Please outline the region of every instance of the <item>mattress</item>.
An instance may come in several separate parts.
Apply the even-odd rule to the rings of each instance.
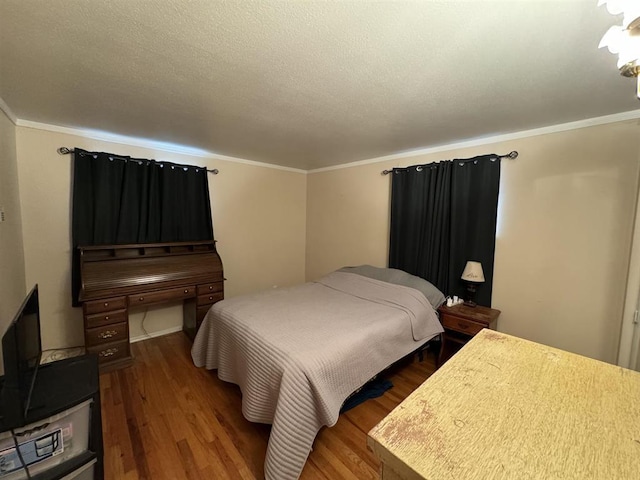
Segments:
[[[316,282],[227,299],[215,304],[207,314],[196,336],[192,350],[192,358],[196,366],[218,370],[219,379],[240,385],[242,393],[242,412],[249,421],[272,424],[265,464],[266,480],[298,479],[320,427],[335,425],[342,404],[349,395],[378,373],[443,331],[433,308],[422,293],[412,288],[393,284],[351,273],[334,272]]]

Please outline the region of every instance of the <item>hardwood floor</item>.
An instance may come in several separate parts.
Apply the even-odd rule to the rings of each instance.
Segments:
[[[241,414],[241,392],[237,386],[218,380],[216,372],[194,367],[190,355],[191,342],[181,332],[132,344],[134,363],[132,367],[100,375],[104,445],[105,479],[249,479],[263,479],[263,466],[270,429],[268,425],[249,423]],[[381,397],[369,400],[342,415],[334,427],[321,429],[301,476],[302,480],[378,479],[378,462],[366,446],[366,433],[428,377],[435,370],[435,355],[429,351],[422,362],[412,359],[395,366],[388,374],[394,386]]]

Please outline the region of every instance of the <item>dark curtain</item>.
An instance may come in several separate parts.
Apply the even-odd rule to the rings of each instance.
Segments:
[[[73,255],[72,270],[72,293],[74,306],[80,289],[79,263],[76,246],[209,240],[214,239],[206,168],[187,166],[152,160],[131,158],[105,153],[88,152],[75,147],[74,153],[72,232]]]
[[[389,267],[401,269],[430,281],[446,295],[466,296],[465,284],[460,278],[467,260],[481,261],[486,281],[478,287],[475,301],[479,304],[489,306],[491,302],[498,197],[500,176],[500,157],[492,154],[463,160],[443,161],[437,163],[392,170],[391,214]]]

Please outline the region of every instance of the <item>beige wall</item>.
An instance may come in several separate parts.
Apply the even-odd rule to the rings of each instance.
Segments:
[[[0,223],[0,336],[3,333],[18,309],[26,294],[25,271],[22,238],[21,216],[18,183],[16,148],[16,127],[0,109],[0,207],[4,208],[6,222]],[[0,360],[0,372],[4,369]]]
[[[0,109],[0,206],[4,209],[5,221],[0,224],[0,336],[2,335],[16,313],[27,293],[25,281],[24,264],[24,256],[22,246],[22,223],[20,213],[20,198],[18,190],[18,167],[16,157],[16,127]],[[0,360],[0,372],[4,371]]]
[[[306,199],[306,174],[214,159],[194,157],[84,138],[78,136],[18,126],[17,131],[17,150],[27,284],[40,283],[43,340],[44,348],[58,348],[83,344],[81,309],[72,309],[70,301],[70,276],[71,156],[61,156],[55,151],[60,145],[175,162],[200,165],[220,169],[220,175],[209,175],[209,183],[215,233],[227,280],[225,287],[227,297],[258,290],[304,282]],[[150,333],[181,328],[182,310],[179,305],[148,309],[144,323],[145,330]],[[130,316],[131,337],[144,336],[141,324],[145,310],[137,310]]]
[[[0,310],[3,315],[16,309],[28,286],[40,283],[45,349],[82,344],[82,322],[80,310],[70,308],[70,233],[71,157],[56,154],[58,146],[71,146],[218,168],[221,174],[209,177],[215,233],[225,269],[227,297],[298,282],[314,279],[340,266],[367,263],[385,266],[388,246],[390,177],[380,175],[382,169],[492,152],[520,151],[518,160],[503,161],[494,283],[494,307],[502,309],[499,330],[611,362],[615,362],[638,186],[640,127],[633,121],[617,123],[469,148],[305,175],[301,173],[215,159],[205,159],[88,139],[83,137],[23,127],[16,127],[0,114],[0,159],[4,173],[0,177],[0,203],[7,213],[7,222],[0,224],[2,283]],[[147,311],[144,326],[151,334],[181,327],[181,307],[175,305]],[[144,310],[131,315],[131,337],[144,336],[141,326]],[[8,254],[5,245],[14,246],[18,254]],[[15,278],[7,290],[4,284],[7,278]],[[19,201],[15,157],[19,176]],[[24,261],[20,250],[24,238]]]
[[[390,179],[380,174],[383,169],[454,158],[464,158],[489,152],[504,153],[518,149],[520,156],[514,161],[504,160],[502,164],[494,282],[493,306],[503,311],[498,326],[501,331],[610,362],[616,361],[638,186],[640,128],[635,120],[519,139],[507,142],[309,174],[308,189],[306,277],[310,281],[340,266],[365,263],[386,266],[388,246]]]

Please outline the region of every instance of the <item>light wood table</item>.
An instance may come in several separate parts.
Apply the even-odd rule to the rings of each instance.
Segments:
[[[381,477],[385,479],[483,480],[494,479],[577,479],[640,479],[640,373],[486,329],[476,335],[472,340],[369,432],[368,445],[381,460]]]

